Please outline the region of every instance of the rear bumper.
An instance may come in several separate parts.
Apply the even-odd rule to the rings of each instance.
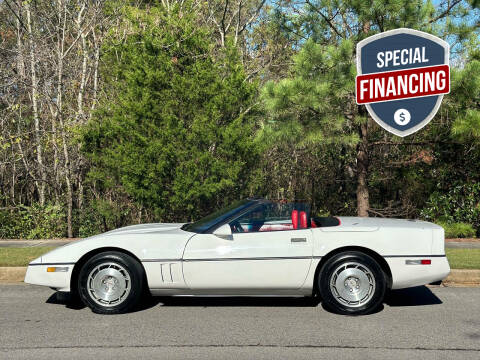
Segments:
[[[398,289],[424,285],[443,280],[450,274],[450,267],[446,256],[438,257],[431,257],[425,256],[420,259],[427,259],[431,260],[431,265],[407,265],[405,260],[419,260],[420,258],[416,257],[401,257],[387,258],[385,259],[390,267],[392,274],[392,289]]]
[[[70,284],[71,276],[74,264],[63,264],[59,265],[45,264],[30,264],[27,268],[27,270],[24,282],[31,284],[51,287],[59,291],[68,292],[70,291]],[[64,268],[67,268],[66,271],[58,272],[47,272],[47,267],[53,267],[56,266]]]

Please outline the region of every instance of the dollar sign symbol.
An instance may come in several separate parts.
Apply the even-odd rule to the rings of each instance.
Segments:
[[[411,116],[409,111],[405,109],[398,109],[394,114],[394,120],[397,125],[403,126],[407,125],[410,121],[411,120]]]

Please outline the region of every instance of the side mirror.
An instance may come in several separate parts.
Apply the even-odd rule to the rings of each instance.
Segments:
[[[213,234],[218,237],[227,240],[233,240],[233,237],[231,228],[229,224],[225,224],[221,226],[214,231]]]

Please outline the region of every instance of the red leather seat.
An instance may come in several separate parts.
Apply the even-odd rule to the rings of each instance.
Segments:
[[[298,212],[297,210],[293,210],[291,214],[293,229],[298,229]]]
[[[306,212],[305,211],[301,211],[300,214],[300,228],[302,229],[306,229],[308,227],[307,216]]]

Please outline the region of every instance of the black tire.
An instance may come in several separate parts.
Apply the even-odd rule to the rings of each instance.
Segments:
[[[325,307],[329,310],[336,313],[346,315],[362,315],[370,313],[374,311],[382,304],[387,287],[385,274],[379,264],[370,256],[358,251],[349,251],[334,255],[334,256],[326,261],[319,273],[318,278],[318,288]],[[355,297],[360,300],[351,300],[351,297]],[[350,276],[349,273],[356,272]]]
[[[78,291],[80,298],[85,305],[91,308],[92,311],[99,314],[118,314],[127,312],[131,310],[139,303],[145,288],[144,279],[145,278],[143,269],[140,263],[130,256],[120,252],[112,251],[96,254],[84,264],[81,269],[78,278]],[[118,299],[110,303],[101,297],[109,296],[118,297]],[[98,294],[95,293],[95,284],[102,284]],[[113,272],[113,276],[104,273],[109,271]]]

